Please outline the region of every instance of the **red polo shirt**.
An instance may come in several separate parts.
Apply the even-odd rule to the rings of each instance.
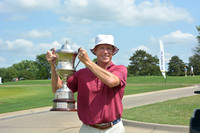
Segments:
[[[81,69],[78,71],[72,76],[67,80],[67,86],[74,92],[78,91],[78,96],[77,100],[78,110],[79,119],[85,124],[89,125],[94,124],[107,123],[122,117],[123,110],[122,99],[124,94],[124,90],[126,85],[127,75],[127,69],[125,66],[121,65],[114,65],[111,61],[111,65],[110,65],[107,70],[112,73],[119,77],[119,78],[121,82],[119,86],[113,88],[109,88],[107,85],[102,82],[87,68]]]

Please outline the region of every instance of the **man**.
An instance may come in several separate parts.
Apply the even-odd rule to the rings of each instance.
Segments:
[[[193,75],[194,76],[193,66],[191,66],[190,75],[190,76]]]
[[[79,55],[78,57],[81,62],[85,64],[86,68],[80,70],[74,73],[74,75],[68,78],[67,83],[68,87],[74,92],[78,91],[77,106],[78,104],[78,114],[79,118],[83,123],[80,130],[80,133],[93,133],[97,132],[106,133],[125,133],[124,128],[121,119],[123,110],[122,99],[124,94],[124,90],[126,85],[127,73],[127,68],[122,65],[114,65],[111,60],[113,55],[117,53],[119,49],[114,45],[114,37],[111,35],[98,35],[95,39],[95,47],[90,51],[97,56],[97,61],[95,64],[88,56],[87,51],[81,48],[79,51]],[[52,61],[55,61],[56,55],[48,50],[46,57],[48,61],[51,65],[52,74],[51,79],[52,77],[52,88],[54,92],[62,86],[61,82],[58,76],[55,71],[54,65],[53,65]]]
[[[187,77],[187,69],[188,68],[184,67],[185,77]]]

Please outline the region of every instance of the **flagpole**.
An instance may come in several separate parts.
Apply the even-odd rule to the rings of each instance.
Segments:
[[[165,88],[166,86],[166,77],[165,64],[164,51],[164,46],[162,40],[160,40],[160,59],[159,57],[160,70],[165,80]]]
[[[166,87],[166,77],[164,78],[165,80],[165,89]]]

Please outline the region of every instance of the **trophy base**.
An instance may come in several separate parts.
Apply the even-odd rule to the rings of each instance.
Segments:
[[[53,107],[50,111],[77,111],[77,109],[75,109],[75,103],[76,101],[72,99],[54,99],[53,102],[54,102]]]

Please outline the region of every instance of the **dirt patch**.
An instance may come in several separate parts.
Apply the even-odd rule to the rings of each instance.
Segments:
[[[4,103],[8,103],[6,102],[0,102],[0,104]]]

